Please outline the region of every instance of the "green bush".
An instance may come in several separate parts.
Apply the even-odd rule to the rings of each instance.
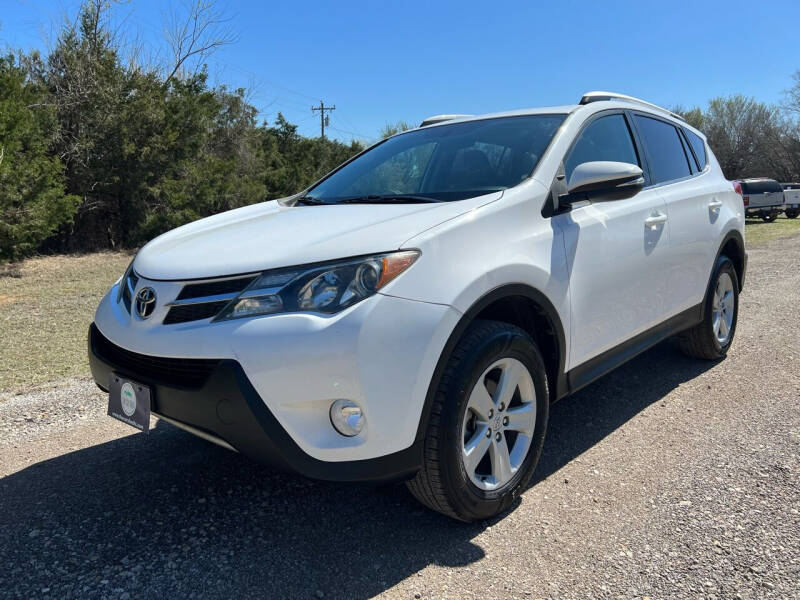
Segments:
[[[46,105],[45,94],[28,80],[25,69],[19,66],[13,56],[0,57],[0,260],[17,260],[34,252],[44,240],[58,229],[71,221],[80,200],[77,196],[65,194],[64,168],[58,157],[49,152],[50,134],[52,130],[52,110]]]

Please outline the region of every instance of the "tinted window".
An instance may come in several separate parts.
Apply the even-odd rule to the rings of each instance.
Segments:
[[[515,186],[531,175],[540,158],[565,116],[558,114],[488,119],[421,128],[389,139],[361,155],[309,190],[308,195],[328,203],[334,203],[353,197],[401,195],[420,195],[443,201],[458,200],[485,194]]]
[[[775,192],[781,192],[783,189],[777,181],[765,179],[766,180],[753,180],[741,182],[743,193],[753,195]]]
[[[707,158],[705,144],[699,136],[688,130],[684,129],[686,136],[690,143],[699,164],[700,170],[704,169],[707,163]]]
[[[689,176],[691,173],[685,152],[677,130],[675,127],[663,121],[636,115],[637,126],[640,132],[647,150],[652,181],[654,183],[661,183]]]
[[[630,133],[624,117],[620,113],[599,118],[590,124],[580,135],[565,161],[565,171],[567,182],[576,166],[585,162],[598,161],[615,161],[640,165]]]

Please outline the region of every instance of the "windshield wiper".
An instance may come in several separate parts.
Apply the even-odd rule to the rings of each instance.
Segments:
[[[311,196],[303,196],[296,199],[296,204],[301,205],[322,205],[329,204],[318,199]]]
[[[336,204],[379,204],[402,203],[435,203],[442,202],[442,200],[426,196],[410,195],[371,195],[356,197],[345,198],[337,201]]]

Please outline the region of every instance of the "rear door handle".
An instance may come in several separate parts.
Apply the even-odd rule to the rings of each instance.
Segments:
[[[710,210],[715,211],[719,210],[722,207],[723,203],[722,201],[715,199],[709,202],[708,206]]]
[[[668,218],[667,214],[657,212],[645,219],[645,224],[648,228],[653,229],[657,229],[661,225],[667,222]]]

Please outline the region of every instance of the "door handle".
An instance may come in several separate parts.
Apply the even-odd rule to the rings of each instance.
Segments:
[[[722,201],[715,199],[709,202],[708,206],[711,211],[717,211],[722,207],[723,203]]]
[[[661,225],[667,222],[668,218],[666,214],[658,212],[653,214],[645,219],[645,224],[648,228],[653,229],[657,229]]]

